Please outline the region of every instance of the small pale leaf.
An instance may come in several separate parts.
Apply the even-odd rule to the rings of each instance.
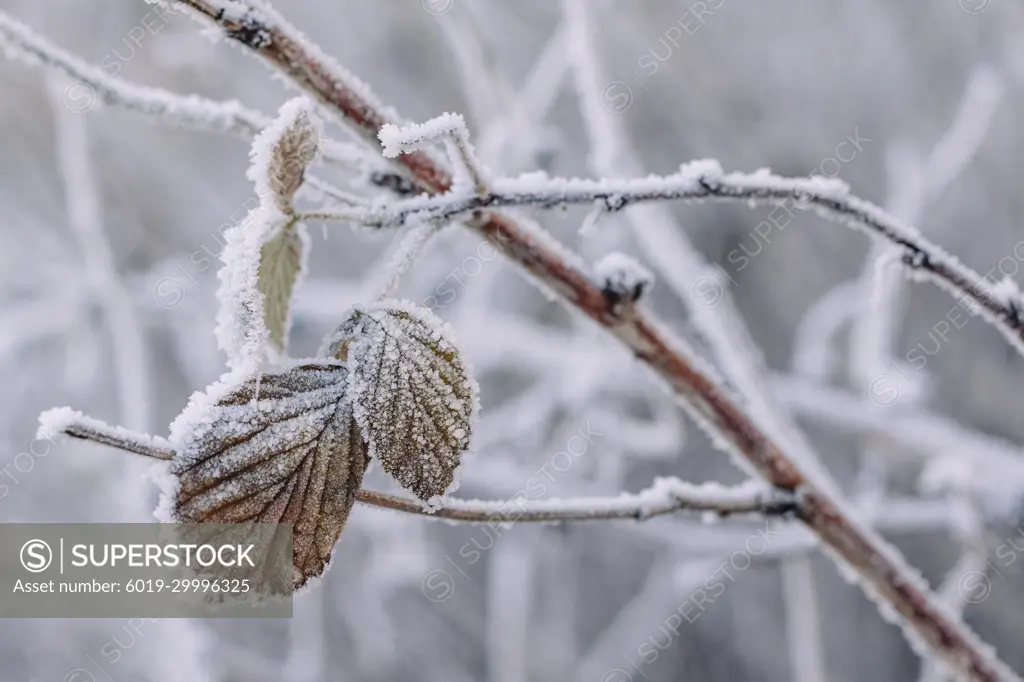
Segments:
[[[257,136],[253,143],[251,151],[252,162],[248,175],[255,183],[261,202],[271,202],[285,215],[293,214],[293,199],[304,179],[307,167],[316,158],[320,139],[320,129],[313,113],[313,102],[301,97],[288,101],[281,107],[277,119]]]
[[[369,446],[370,456],[376,456],[384,469],[404,487],[423,500],[444,494],[451,485],[462,454],[469,446],[472,427],[478,407],[478,389],[465,360],[451,338],[450,330],[432,313],[409,302],[383,301],[372,306],[357,308],[333,335],[325,352],[339,359],[345,359],[349,368],[349,395],[355,417]]]
[[[290,325],[290,310],[293,294],[304,268],[308,250],[308,240],[301,225],[288,224],[261,246],[257,287],[263,298],[263,314],[269,342],[280,354],[286,352]]]
[[[183,523],[293,523],[293,588],[297,588],[324,572],[353,504],[368,462],[367,450],[345,395],[348,371],[343,365],[326,363],[304,364],[278,374],[265,374],[244,382],[207,407],[178,443],[172,470],[179,483],[173,517]]]

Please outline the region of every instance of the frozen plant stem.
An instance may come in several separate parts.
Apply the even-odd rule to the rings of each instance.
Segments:
[[[58,95],[63,109],[73,108],[75,114],[84,113],[99,103],[120,107],[179,128],[200,132],[223,134],[250,140],[271,122],[271,117],[233,100],[221,101],[194,95],[182,95],[158,88],[140,85],[111,75],[101,66],[91,64],[50,41],[0,10],[0,45],[9,57],[54,73],[63,73],[72,80]],[[354,144],[325,140],[322,145],[323,157],[326,161],[345,166],[357,166],[371,158],[366,150]],[[354,197],[315,177],[306,179],[312,187],[342,202],[351,202]]]
[[[653,486],[635,495],[626,494],[615,497],[536,500],[515,500],[491,501],[448,499],[441,510],[427,511],[419,501],[373,491],[360,490],[356,501],[369,505],[454,521],[482,524],[505,523],[553,523],[571,521],[643,520],[684,511],[709,512],[722,517],[746,514],[757,514],[771,517],[791,513],[797,505],[792,494],[776,493],[758,484],[727,488],[715,485],[704,486],[689,484],[677,479],[658,479]]]
[[[427,143],[440,141],[444,144],[451,164],[456,170],[456,179],[459,186],[470,187],[475,194],[486,194],[488,190],[486,173],[469,140],[469,134],[463,117],[457,114],[447,113],[423,123],[401,127],[386,123],[377,134],[384,146],[384,157],[395,158],[401,154],[416,151],[424,147]]]
[[[563,178],[539,178],[533,175],[493,180],[490,191],[479,195],[459,191],[427,199],[418,197],[371,209],[358,208],[338,213],[317,214],[316,218],[355,222],[373,228],[399,227],[411,219],[449,219],[465,215],[478,216],[487,210],[508,207],[552,208],[570,204],[602,205],[610,212],[622,210],[631,205],[659,201],[682,201],[717,200],[776,205],[788,211],[813,209],[825,217],[891,243],[901,258],[901,264],[913,277],[934,282],[999,330],[1018,351],[1024,353],[1024,300],[1016,295],[1002,295],[995,285],[934,243],[877,206],[850,194],[845,184],[822,178],[785,178],[762,171],[751,173],[724,173],[715,160],[701,160],[683,166],[677,174],[623,180]],[[433,165],[420,184],[431,192],[447,191],[449,186],[422,185],[442,169]],[[411,171],[427,163],[421,159],[407,162],[408,154],[398,158],[403,163],[411,163]]]
[[[408,272],[431,238],[441,230],[445,224],[439,221],[433,221],[424,224],[413,226],[399,246],[385,270],[384,283],[376,293],[376,300],[381,300],[391,297],[397,290],[403,276]]]
[[[98,102],[117,105],[143,114],[168,120],[181,127],[229,134],[250,138],[270,122],[269,118],[234,101],[220,102],[196,96],[180,96],[155,88],[140,86],[109,75],[100,67],[91,65],[41,36],[25,25],[0,11],[0,45],[8,54],[28,63],[65,74],[74,81],[64,89],[63,95],[72,98],[68,104],[83,110],[90,109]]]
[[[795,495],[772,489],[752,480],[736,488],[712,484],[695,485],[673,478],[659,478],[647,489],[639,493],[605,497],[535,500],[500,500],[496,501],[445,499],[443,509],[428,510],[420,500],[369,490],[360,490],[355,499],[364,505],[452,521],[481,524],[524,523],[554,523],[570,521],[642,520],[682,512],[708,512],[720,517],[751,514],[772,517],[791,515],[796,508]],[[39,437],[51,438],[59,434],[120,449],[159,460],[168,461],[175,459],[176,452],[167,440],[113,426],[65,408],[57,408],[41,415]]]

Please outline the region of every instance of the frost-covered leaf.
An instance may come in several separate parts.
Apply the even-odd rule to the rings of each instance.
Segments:
[[[258,367],[270,348],[280,354],[286,351],[292,301],[304,271],[308,252],[308,236],[304,226],[279,222],[262,207],[253,211],[245,221],[225,232],[225,245],[222,255],[223,265],[218,272],[220,283],[217,295],[220,303],[216,332],[219,347],[227,354],[228,366],[234,369]]]
[[[262,246],[258,270],[257,287],[263,298],[263,318],[268,334],[268,340],[278,352],[283,353],[287,350],[291,303],[296,286],[303,271],[308,251],[308,242],[303,225],[290,225],[280,231]]]
[[[321,135],[319,127],[313,113],[313,102],[301,96],[287,102],[281,107],[277,118],[254,139],[251,149],[251,164],[247,175],[254,183],[261,203],[271,203],[284,214],[289,215],[294,212],[293,199],[303,181],[306,169],[316,156]]]
[[[305,98],[297,98],[283,104],[275,121],[256,136],[251,149],[251,164],[246,175],[254,182],[259,203],[244,220],[226,232],[218,294],[220,305],[216,330],[219,346],[227,354],[229,366],[235,369],[259,365],[265,355],[267,342],[277,353],[286,353],[291,303],[305,266],[308,243],[305,227],[295,221],[293,199],[302,183],[306,169],[316,156],[321,133],[312,111],[313,104]]]
[[[293,582],[295,589],[323,573],[359,490],[368,460],[366,447],[346,396],[348,371],[342,364],[310,363],[276,374],[263,374],[226,390],[221,387],[193,397],[191,404],[171,427],[171,440],[178,454],[171,467],[179,482],[172,512],[174,519],[188,523],[293,523]]]
[[[349,395],[355,416],[369,445],[369,455],[378,457],[383,468],[403,486],[423,500],[445,493],[451,485],[462,454],[469,446],[472,425],[478,408],[478,389],[467,363],[451,338],[450,329],[430,312],[409,302],[383,301],[371,306],[356,308],[330,339],[325,352],[349,363]]]

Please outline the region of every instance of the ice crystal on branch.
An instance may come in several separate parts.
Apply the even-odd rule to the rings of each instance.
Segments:
[[[463,356],[450,337],[450,330],[429,311],[408,302],[389,300],[369,306],[356,308],[329,340],[324,352],[347,362],[349,370],[349,396],[356,419],[369,446],[370,455],[378,458],[383,468],[403,486],[423,500],[444,494],[451,485],[462,454],[469,446],[472,427],[478,407],[478,387]]]
[[[265,374],[229,389],[223,395],[199,394],[172,426],[172,439],[178,454],[171,467],[179,483],[171,512],[174,519],[184,523],[272,523],[293,524],[293,581],[295,589],[323,573],[353,505],[368,462],[367,450],[345,395],[348,370],[341,364],[309,363],[278,374]]]

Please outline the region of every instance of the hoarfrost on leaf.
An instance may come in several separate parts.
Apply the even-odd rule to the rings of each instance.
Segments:
[[[378,457],[383,468],[404,487],[424,501],[444,494],[453,483],[462,453],[469,448],[472,428],[478,408],[478,388],[466,361],[452,339],[450,329],[430,312],[409,302],[387,300],[368,306],[355,308],[349,317],[327,341],[324,353],[347,362],[349,371],[349,395],[355,417],[369,446],[370,455]]]
[[[309,246],[305,227],[295,222],[293,200],[304,178],[306,169],[316,156],[321,133],[312,113],[312,103],[304,98],[297,98],[283,104],[276,120],[257,136],[251,148],[251,163],[247,175],[254,183],[260,204],[240,223],[226,232],[218,296],[221,305],[216,330],[219,345],[227,354],[229,367],[236,368],[262,364],[268,342],[279,355],[286,353],[292,300],[304,270]]]
[[[303,181],[307,167],[316,158],[321,134],[312,110],[314,104],[303,96],[286,102],[280,109],[277,119],[254,139],[250,152],[251,164],[246,176],[254,183],[261,203],[273,203],[284,215],[294,214],[293,199]]]
[[[225,245],[221,257],[223,264],[218,273],[220,284],[216,295],[220,304],[215,331],[219,347],[226,353],[228,366],[233,369],[252,368],[262,363],[269,334],[268,327],[265,321],[263,295],[259,287],[259,270],[264,247],[282,227],[259,206],[241,223],[229,229],[225,234]]]
[[[187,409],[171,428],[177,455],[170,471],[179,480],[172,515],[181,523],[268,523],[293,524],[293,589],[324,572],[354,502],[368,462],[367,450],[346,395],[348,371],[344,365],[327,362],[310,362],[280,373],[269,373],[241,382],[225,392],[215,385],[208,405],[195,398],[192,402],[203,409]]]

